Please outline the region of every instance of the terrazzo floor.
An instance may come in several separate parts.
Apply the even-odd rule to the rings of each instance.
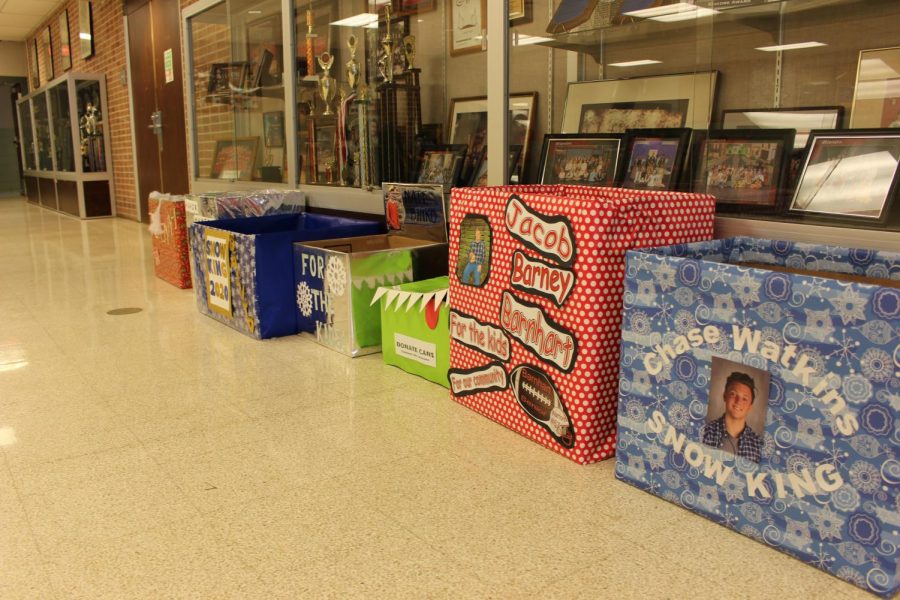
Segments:
[[[801,562],[613,479],[614,461],[579,467],[451,401],[445,389],[383,364],[379,354],[351,360],[297,336],[258,343],[198,313],[192,292],[177,289],[153,276],[150,236],[143,225],[120,219],[81,222],[13,199],[0,200],[0,542],[0,598],[695,598],[874,598]],[[107,310],[140,307],[140,313],[110,317]]]

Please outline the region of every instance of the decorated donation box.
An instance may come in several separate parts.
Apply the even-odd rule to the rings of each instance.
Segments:
[[[387,184],[383,185],[388,234],[294,244],[295,307],[300,331],[313,334],[319,343],[350,356],[357,356],[380,351],[381,342],[381,323],[379,307],[371,302],[379,287],[417,281],[447,274],[446,224],[443,187],[439,185]]]
[[[382,225],[376,222],[307,213],[195,222],[190,228],[194,273],[196,278],[195,292],[199,311],[257,339],[297,334],[298,326],[294,304],[292,261],[292,244],[298,241],[371,234],[382,230]]]
[[[191,275],[187,227],[185,217],[185,203],[183,197],[153,192],[149,196],[150,231],[152,238],[152,250],[155,276],[182,289],[191,287]]]
[[[887,597],[897,590],[900,525],[900,460],[897,449],[900,420],[900,254],[739,237],[628,253],[622,340],[616,476],[873,592]]]
[[[381,343],[384,362],[444,386],[448,387],[449,350],[448,307],[446,302],[448,283],[449,279],[445,276],[391,287],[379,287],[372,303],[380,301],[381,315]]]
[[[612,455],[614,450],[620,317],[625,251],[630,248],[711,238],[713,227],[714,199],[706,195],[563,186],[519,186],[511,187],[454,189],[451,198],[450,299],[451,368],[449,376],[452,398],[579,463],[594,462]]]

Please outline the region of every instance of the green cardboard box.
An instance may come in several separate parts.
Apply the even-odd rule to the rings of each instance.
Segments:
[[[372,302],[380,301],[382,346],[384,362],[449,388],[448,374],[449,362],[449,309],[447,300],[448,277],[444,276],[395,286],[379,288]]]

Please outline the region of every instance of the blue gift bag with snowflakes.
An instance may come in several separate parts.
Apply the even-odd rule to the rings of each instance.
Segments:
[[[894,253],[741,237],[627,252],[622,336],[616,477],[776,548],[873,593],[887,597],[898,589],[898,546],[900,542],[900,417],[900,254]]]

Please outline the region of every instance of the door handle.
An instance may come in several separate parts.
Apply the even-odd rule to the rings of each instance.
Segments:
[[[161,111],[154,111],[150,117],[151,124],[147,127],[152,130],[157,137],[159,151],[162,152],[163,148],[163,134],[162,115]]]

